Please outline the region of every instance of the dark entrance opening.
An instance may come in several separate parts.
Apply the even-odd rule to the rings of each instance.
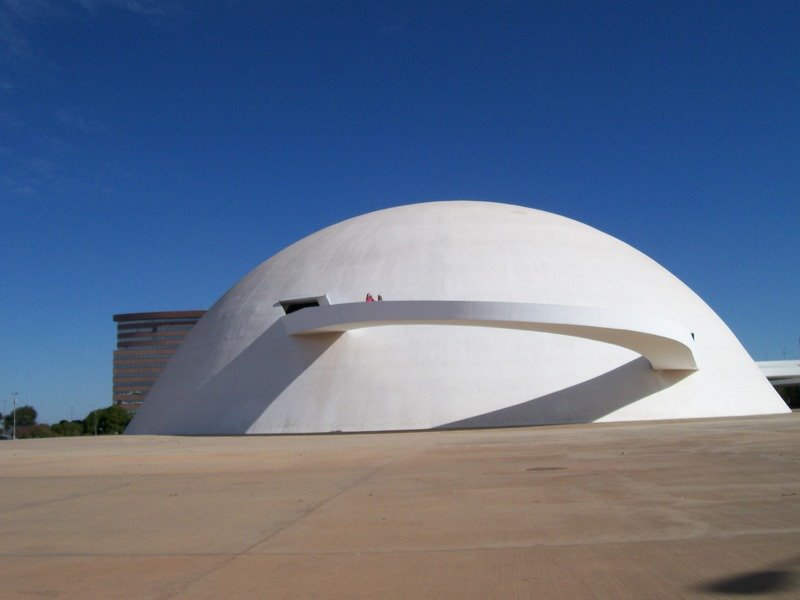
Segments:
[[[800,383],[788,384],[783,385],[779,382],[772,382],[776,390],[782,398],[791,409],[800,409]]]
[[[314,299],[312,300],[308,300],[290,301],[285,301],[281,302],[281,306],[282,306],[286,314],[290,314],[299,310],[306,308],[313,307],[317,307],[320,305],[318,300]]]
[[[313,296],[309,296],[290,298],[279,300],[272,306],[276,307],[280,305],[286,315],[296,312],[303,309],[323,306],[329,306],[330,302],[327,295],[317,295]]]

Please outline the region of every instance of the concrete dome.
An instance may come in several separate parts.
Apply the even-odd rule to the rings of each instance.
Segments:
[[[584,224],[544,211],[495,203],[454,201],[409,205],[370,213],[333,225],[295,243],[257,267],[216,302],[187,337],[150,392],[128,429],[130,433],[221,434],[392,430],[701,417],[788,412],[786,407],[729,329],[695,293],[658,264],[626,244]],[[367,292],[383,296],[385,302],[364,303]],[[303,302],[321,305],[295,311]]]

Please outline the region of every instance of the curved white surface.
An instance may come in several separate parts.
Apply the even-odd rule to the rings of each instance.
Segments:
[[[455,201],[403,206],[358,216],[317,232],[284,249],[248,274],[215,303],[188,335],[148,395],[128,429],[131,433],[198,434],[278,433],[391,430],[702,417],[787,412],[786,406],[724,323],[696,294],[656,262],[624,243],[593,228],[558,215],[522,207],[483,202]],[[364,322],[363,310],[381,311],[382,326],[291,336],[287,324],[299,331],[317,308],[303,309],[286,317],[281,301],[323,296],[330,302],[334,321]],[[654,370],[642,354],[652,355],[653,336],[690,347],[700,370]],[[558,313],[555,307],[588,307],[620,318],[602,334],[605,343],[584,337],[601,314]],[[443,324],[402,324],[397,307],[418,319],[439,308],[410,309],[419,300],[441,303]],[[545,322],[539,309],[508,308],[519,305],[551,305],[548,318],[556,333],[485,326]],[[647,334],[633,350],[618,345],[632,345],[633,331]],[[384,303],[362,303],[367,292],[384,297]],[[564,335],[569,323],[580,336]],[[449,324],[456,308],[466,311]],[[505,323],[500,311],[511,310]],[[693,346],[685,337],[694,332]]]
[[[573,336],[617,345],[630,349],[647,358],[654,370],[697,370],[698,366],[693,351],[694,343],[691,332],[687,328],[668,320],[628,311],[617,311],[585,307],[503,302],[437,301],[383,301],[379,302],[363,302],[305,308],[282,318],[289,335],[304,335],[347,331],[362,328],[395,325],[440,325],[471,326],[534,331]]]

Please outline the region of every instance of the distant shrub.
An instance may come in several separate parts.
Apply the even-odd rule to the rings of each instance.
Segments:
[[[84,425],[83,421],[73,421],[61,420],[59,423],[51,425],[51,430],[55,435],[68,437],[71,436],[81,436],[84,430]]]
[[[50,426],[45,424],[36,424],[38,425],[21,426],[23,427],[17,426],[17,438],[21,439],[30,438],[41,438],[58,437],[57,433],[53,432]]]

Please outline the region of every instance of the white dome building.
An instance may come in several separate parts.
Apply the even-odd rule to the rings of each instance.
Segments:
[[[297,242],[257,267],[222,297],[195,326],[158,379],[127,431],[139,434],[239,434],[398,430],[705,417],[789,412],[787,408],[727,326],[695,293],[654,261],[621,241],[579,222],[539,210],[487,202],[457,201],[409,205],[370,213],[336,224]],[[384,302],[364,302],[367,293],[382,294]]]

